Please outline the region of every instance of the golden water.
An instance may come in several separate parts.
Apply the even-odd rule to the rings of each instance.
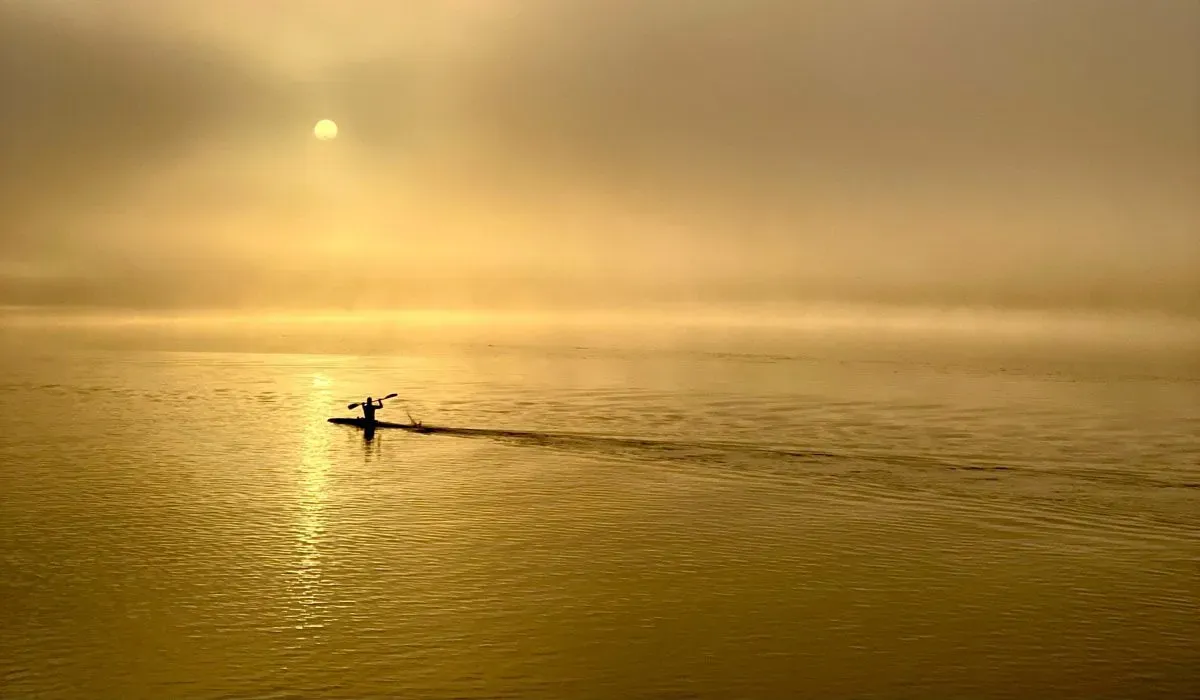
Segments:
[[[266,349],[296,348],[295,354],[253,352],[256,341],[125,330],[119,339],[6,333],[0,402],[0,698],[1019,698],[1196,697],[1200,692],[1200,383],[1190,362],[1048,347],[964,348],[926,339],[890,344],[796,337],[762,342],[730,335],[639,344],[636,338],[413,339],[357,341],[369,356],[327,354],[344,336],[261,342]],[[381,431],[368,443],[357,430],[324,422],[367,394],[395,391],[425,423],[478,431],[429,435]],[[398,402],[379,417],[405,419]]]

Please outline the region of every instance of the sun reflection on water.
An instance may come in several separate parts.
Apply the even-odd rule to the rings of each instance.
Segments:
[[[295,629],[318,629],[323,628],[328,607],[325,593],[326,583],[323,577],[322,550],[327,524],[326,511],[331,468],[329,432],[322,417],[332,398],[331,381],[325,375],[315,374],[312,378],[312,388],[309,393],[307,426],[304,433],[298,477],[298,521],[296,526],[297,540],[296,546],[297,560],[290,590],[295,604],[294,625]]]

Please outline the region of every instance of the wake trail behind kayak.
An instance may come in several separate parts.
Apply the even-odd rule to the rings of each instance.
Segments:
[[[932,454],[920,455],[858,451],[833,452],[732,442],[678,441],[635,437],[522,430],[409,425],[410,432],[493,440],[520,446],[539,447],[640,462],[647,460],[683,467],[691,474],[697,466],[726,477],[780,479],[803,478],[806,484],[820,483],[824,493],[852,505],[873,502],[894,507],[929,508],[932,502],[940,512],[958,511],[998,528],[1022,527],[1031,523],[1075,532],[1080,537],[1122,537],[1143,542],[1170,541],[1179,536],[1176,524],[1165,526],[1143,517],[1114,518],[1105,504],[1077,504],[1066,510],[1053,498],[1040,498],[1020,488],[1008,498],[998,498],[985,484],[1006,474],[1006,479],[1037,480],[1043,475],[1019,467],[960,460]],[[992,494],[981,512],[978,491]]]
[[[377,428],[399,429],[411,433],[494,440],[514,444],[599,453],[611,456],[648,456],[674,461],[688,461],[694,463],[728,463],[732,457],[757,458],[756,461],[826,463],[863,459],[865,455],[836,453],[809,449],[772,447],[735,442],[680,441],[623,436],[507,429],[459,427],[410,424],[380,423]],[[337,423],[363,426],[347,420]]]

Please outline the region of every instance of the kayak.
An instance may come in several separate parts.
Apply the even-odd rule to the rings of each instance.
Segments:
[[[348,425],[366,429],[368,428],[379,429],[399,429],[414,432],[428,432],[430,428],[417,424],[402,424],[376,420],[377,421],[369,422],[361,417],[336,417],[327,419],[329,423],[341,425]]]

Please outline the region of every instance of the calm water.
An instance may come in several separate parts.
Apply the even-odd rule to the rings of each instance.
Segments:
[[[708,334],[675,337],[465,332],[433,338],[428,328],[357,336],[345,329],[236,332],[130,328],[69,334],[4,331],[0,405],[0,698],[1188,698],[1200,692],[1200,355],[1126,346],[1124,350],[1047,344],[966,345],[944,339]],[[324,422],[366,394],[395,391],[425,423],[477,430],[455,434],[362,433]],[[380,415],[403,420],[399,402]]]

